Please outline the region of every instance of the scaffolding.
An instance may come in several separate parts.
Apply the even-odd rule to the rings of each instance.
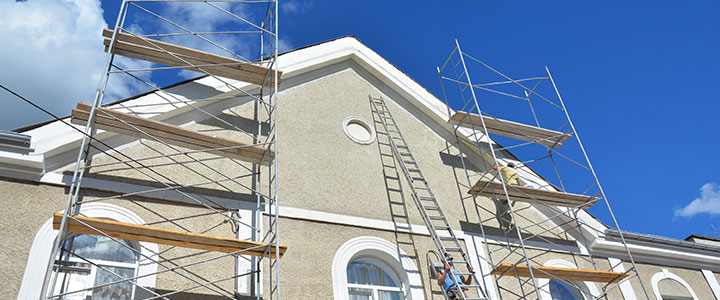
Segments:
[[[279,244],[277,132],[277,92],[282,72],[278,70],[278,1],[195,1],[123,0],[114,27],[102,32],[106,58],[94,99],[91,104],[80,102],[72,112],[71,122],[85,127],[64,209],[53,216],[53,227],[59,231],[47,269],[40,299],[79,299],[103,297],[109,299],[166,299],[177,296],[201,299],[280,299],[279,261],[288,247]],[[125,207],[141,216],[145,223],[137,224],[86,215],[82,207],[104,203]],[[140,96],[110,103],[116,92],[113,85],[122,82],[148,92]],[[190,85],[202,82],[192,91],[177,89],[183,85],[160,88],[153,80],[195,76],[204,75],[185,82]],[[126,192],[88,187],[82,182],[89,179],[108,183],[121,182],[135,189]],[[98,257],[99,246],[121,257]],[[138,281],[157,278],[162,285],[145,286]],[[155,271],[140,273],[139,268],[153,266]]]
[[[437,68],[445,102],[448,107],[448,121],[455,135],[454,145],[459,151],[464,174],[457,177],[459,187],[467,193],[462,202],[472,202],[485,246],[486,255],[479,258],[490,267],[482,276],[486,281],[494,282],[500,299],[544,299],[549,296],[550,283],[570,285],[586,299],[608,299],[611,292],[619,293],[619,285],[632,279],[639,281],[645,298],[649,297],[623,236],[619,236],[626,253],[626,261],[616,265],[595,258],[588,242],[594,238],[604,236],[603,225],[589,215],[586,210],[593,208],[592,212],[613,221],[611,227],[619,230],[619,226],[551,74],[547,66],[541,76],[515,79],[461,50],[457,40],[454,49],[441,67]],[[574,267],[546,266],[547,258],[559,254],[571,257]],[[598,291],[592,292],[583,282],[595,282],[603,287]],[[593,205],[603,200],[607,208],[606,212]],[[553,178],[542,178],[536,171],[542,174],[554,174]]]

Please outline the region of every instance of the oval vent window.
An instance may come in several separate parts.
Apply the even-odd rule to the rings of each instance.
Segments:
[[[376,134],[373,128],[364,120],[358,117],[347,117],[343,122],[343,128],[346,135],[352,140],[357,143],[362,144],[369,144],[373,143],[376,137]]]

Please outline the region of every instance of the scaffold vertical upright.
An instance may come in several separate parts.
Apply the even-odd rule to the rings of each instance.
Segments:
[[[550,285],[558,284],[565,285],[582,294],[581,299],[608,299],[611,292],[618,292],[620,283],[636,280],[640,283],[645,298],[649,299],[634,260],[621,234],[619,240],[625,248],[627,271],[594,257],[589,239],[604,236],[603,225],[585,211],[602,199],[608,210],[602,211],[595,207],[593,211],[612,221],[612,227],[620,233],[619,226],[553,78],[547,66],[541,76],[515,79],[461,50],[460,44],[456,41],[454,50],[438,70],[444,98],[448,108],[448,122],[452,127],[466,178],[458,178],[458,184],[468,190],[464,201],[472,201],[484,239],[486,255],[483,259],[491,271],[485,279],[494,282],[500,299],[550,299]],[[556,254],[569,255],[574,262],[571,266],[547,265]],[[597,290],[584,282],[599,282],[602,288]],[[553,178],[546,178],[539,174],[554,174]],[[531,245],[543,245],[544,250]]]
[[[277,92],[282,73],[278,68],[278,1],[195,1],[123,0],[120,6],[114,28],[102,31],[106,57],[94,99],[91,104],[80,102],[72,112],[71,122],[84,128],[64,210],[54,214],[53,227],[58,230],[49,259],[41,299],[167,299],[172,295],[197,299],[280,298],[279,260],[287,248],[279,243],[278,188]],[[163,89],[153,82],[193,77],[193,73],[201,76],[190,79],[212,89],[190,93],[175,89],[175,84]],[[130,211],[126,220],[89,216],[87,211],[122,207]],[[146,92],[139,96],[112,102],[112,97],[126,97],[113,88],[118,81],[132,82],[133,92]],[[100,191],[85,187],[84,179],[119,184]],[[194,117],[190,119],[177,118],[177,111]]]

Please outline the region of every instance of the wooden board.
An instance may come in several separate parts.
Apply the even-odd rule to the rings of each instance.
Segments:
[[[511,121],[497,119],[483,115],[483,119],[489,133],[526,141],[534,142],[551,147],[559,147],[572,136],[572,134],[541,128]],[[450,119],[448,123],[477,130],[482,130],[482,124],[479,115],[458,111]]]
[[[539,266],[533,266],[533,276],[536,278],[560,279],[570,281],[586,281],[610,283],[617,282],[628,277],[629,274],[624,274],[620,272],[600,271],[579,269],[563,268]],[[517,265],[515,269],[512,264],[502,263],[491,272],[491,274],[496,275],[513,276],[530,277],[530,268],[526,265]]]
[[[131,224],[103,219],[78,216],[73,216],[76,220],[68,218],[68,231],[78,233],[97,235],[107,235],[115,238],[155,243],[174,246],[219,252],[230,253],[255,247],[257,248],[237,253],[241,255],[262,256],[275,257],[275,247],[271,246],[268,251],[268,244],[251,241],[241,240],[160,228],[144,225]],[[63,213],[54,213],[53,218],[53,228],[58,230],[63,216]],[[280,245],[279,256],[282,257],[287,249],[287,246]],[[101,233],[87,226],[80,223],[80,221],[102,232]],[[264,254],[267,249],[269,254]]]
[[[257,146],[252,146],[220,137],[216,137],[196,132],[172,125],[124,113],[107,108],[98,107],[94,125],[100,129],[135,137],[152,140],[146,133],[151,135],[157,139],[169,144],[196,150],[203,150],[212,148],[235,147],[242,147],[222,150],[208,150],[207,152],[218,155],[268,166],[274,158],[274,152]],[[75,124],[86,125],[91,107],[90,104],[80,102],[72,112],[71,122]]]
[[[152,39],[142,38],[125,33],[118,33],[117,40],[113,53],[120,55],[166,65],[220,76],[260,85],[270,86],[270,79],[265,76],[274,76],[275,71],[252,63],[248,63],[235,59],[172,44]],[[113,34],[113,30],[103,29],[105,51],[109,51],[110,39]],[[189,63],[195,65],[217,65],[215,66],[202,66],[200,70],[187,64]],[[282,72],[278,70],[278,84],[281,83]]]
[[[522,186],[512,186],[508,185],[507,189],[510,197],[510,201],[518,201],[532,203],[537,203],[556,206],[571,207],[580,206],[578,207],[588,209],[597,202],[600,198],[584,195],[535,189]],[[485,196],[493,196],[493,190],[504,201],[503,183],[495,181],[490,182],[484,179],[480,179],[475,184],[467,193],[474,195],[479,194]]]

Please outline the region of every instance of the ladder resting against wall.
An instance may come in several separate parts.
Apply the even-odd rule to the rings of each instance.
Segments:
[[[459,289],[460,296],[465,300],[476,299],[487,299],[475,274],[471,269],[469,258],[456,236],[440,206],[411,150],[383,99],[369,96],[373,109],[378,116],[388,136],[393,152],[403,171],[408,181],[412,191],[412,195],[435,244],[440,252],[443,261],[446,262],[446,256],[455,254],[460,256],[462,260],[454,260],[454,265],[464,265],[469,272],[459,272],[460,275],[471,276],[474,281],[469,285],[464,285],[456,281],[455,275],[445,279],[451,279],[456,285],[475,290],[480,297],[469,297],[464,289]]]

